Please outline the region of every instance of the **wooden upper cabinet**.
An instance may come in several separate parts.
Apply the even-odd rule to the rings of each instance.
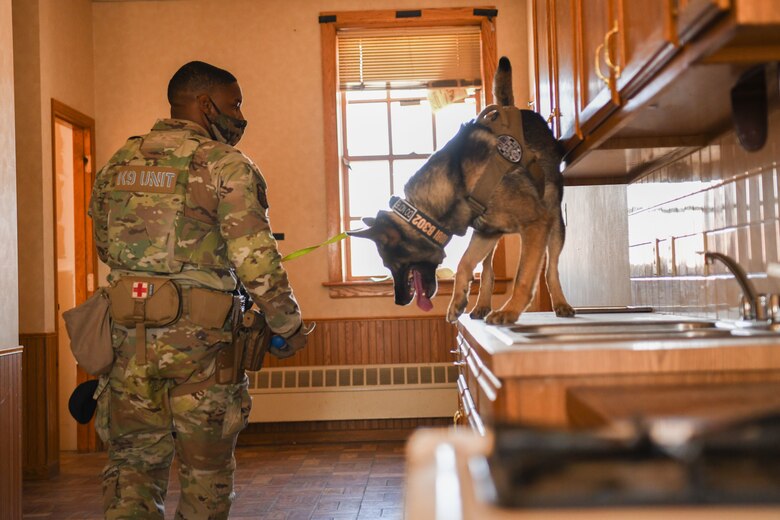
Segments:
[[[626,182],[679,153],[708,143],[732,125],[729,91],[745,72],[754,66],[780,61],[780,0],[531,0],[533,15],[536,110],[546,119],[566,150],[564,177],[568,184],[579,184]],[[646,164],[629,158],[651,157]],[[634,148],[637,153],[623,153]]]

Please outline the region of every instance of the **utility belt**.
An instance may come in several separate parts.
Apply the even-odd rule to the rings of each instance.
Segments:
[[[199,287],[184,286],[168,277],[125,276],[106,289],[110,302],[112,320],[117,324],[136,330],[136,363],[142,365],[147,363],[146,327],[170,327],[184,315],[194,324],[207,328],[223,328],[229,318],[233,337],[232,343],[217,352],[215,373],[209,378],[201,382],[178,385],[171,391],[171,395],[186,395],[216,384],[238,383],[244,380],[244,370],[256,371],[261,368],[264,356],[270,345],[271,333],[262,314],[251,309],[243,311],[243,302],[241,296]]]

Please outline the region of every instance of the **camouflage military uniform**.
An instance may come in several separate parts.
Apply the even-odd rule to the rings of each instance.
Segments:
[[[187,311],[187,288],[195,286],[226,292],[235,290],[239,279],[265,314],[272,331],[285,337],[297,331],[302,320],[268,224],[265,180],[251,160],[231,146],[212,140],[204,129],[193,122],[173,119],[158,121],[148,135],[130,138],[97,175],[90,206],[99,257],[111,267],[110,282],[127,275],[162,275],[174,278],[183,289],[183,311],[180,320],[167,327],[146,329],[146,362],[137,360],[136,330],[114,324],[112,331],[116,356],[114,366],[95,393],[99,394],[96,428],[109,447],[109,462],[103,475],[106,518],[161,518],[174,448],[179,457],[181,496],[176,519],[226,519],[233,496],[234,448],[238,433],[246,424],[251,404],[246,383],[214,385],[183,396],[170,391],[178,386],[205,381],[214,373],[216,353],[231,343],[230,319],[222,327],[208,328],[192,321]]]

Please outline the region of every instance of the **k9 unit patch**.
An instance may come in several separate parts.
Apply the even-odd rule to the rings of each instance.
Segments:
[[[516,139],[509,135],[504,134],[497,137],[497,149],[500,155],[510,162],[513,163],[518,163],[521,161],[523,152],[522,147]]]
[[[151,166],[136,166],[126,165],[124,166],[119,166],[114,179],[114,189],[118,191],[143,192],[150,193],[174,193],[176,188],[176,182],[178,174],[178,170],[170,168]]]

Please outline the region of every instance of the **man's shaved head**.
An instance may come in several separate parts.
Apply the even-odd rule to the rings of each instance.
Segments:
[[[167,98],[172,107],[181,106],[201,94],[208,94],[216,86],[229,85],[237,82],[236,76],[227,71],[201,61],[192,61],[182,66],[172,77],[168,85]]]

